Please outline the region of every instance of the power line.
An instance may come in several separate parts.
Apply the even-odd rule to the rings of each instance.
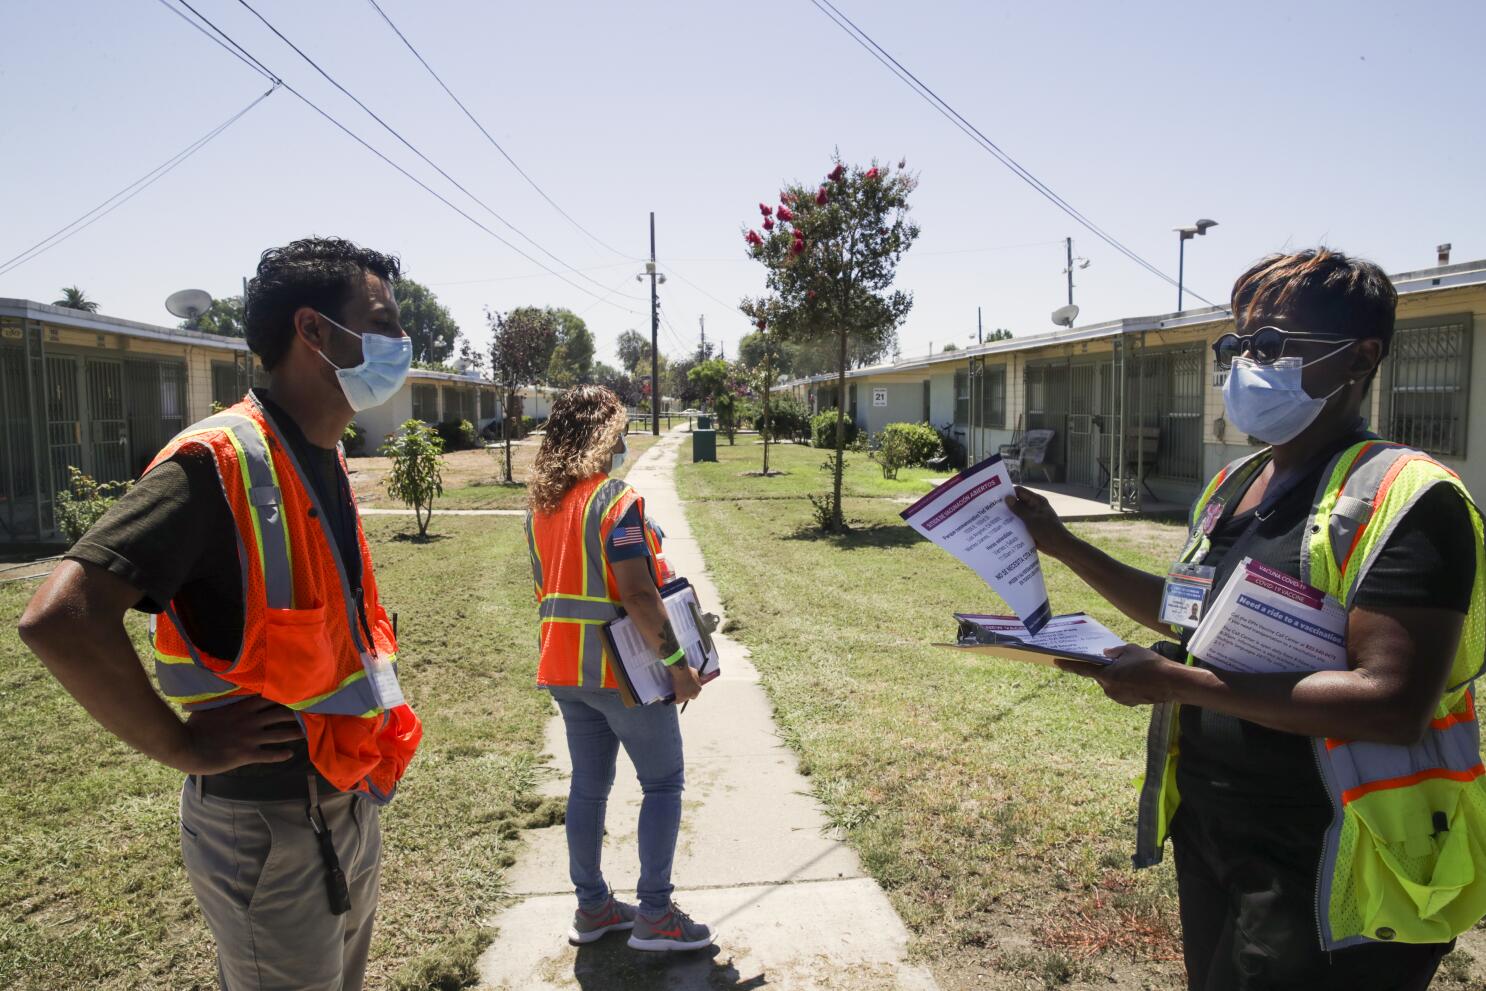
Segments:
[[[0,276],[5,274],[71,238],[118,208],[172,171],[270,96],[279,86],[275,84],[236,113],[154,169],[127,185],[104,201],[52,234],[0,264]]]
[[[809,0],[813,5],[952,123],[1030,186],[1090,232],[1129,259],[1173,286],[1178,282],[1127,247],[1090,220],[1004,151],[898,61],[828,0]],[[1212,307],[1216,304],[1197,293],[1186,290]]]
[[[536,259],[484,224],[387,156],[281,78],[198,11],[186,0],[176,0],[221,38],[206,34],[210,39],[222,47],[241,53],[241,58],[272,81],[276,82],[337,129],[483,232],[569,286],[597,299],[599,294],[570,280],[563,275]],[[157,1],[180,16],[168,0]],[[617,304],[606,300],[611,305],[630,313],[634,312]]]
[[[434,282],[426,283],[431,287],[468,285],[509,281],[515,281],[538,277],[537,275],[529,274],[500,276],[461,280]],[[632,264],[629,260],[619,262],[587,267],[581,270],[587,272],[604,271],[621,266],[628,266]],[[1056,243],[1062,244],[1061,240]]]
[[[376,0],[367,0],[370,4],[420,63],[486,139],[546,202],[578,230],[597,244],[614,254],[632,261],[643,260],[612,247],[580,224],[549,196],[494,138],[486,128],[450,88],[380,6]]]
[[[259,12],[246,0],[238,0],[239,4],[249,11],[266,27],[305,61],[330,84],[354,103],[410,151],[489,214],[559,265],[603,289],[603,284],[585,275],[518,228],[457,180],[403,136],[361,100],[349,91]],[[639,300],[636,296],[621,294],[630,299]]]

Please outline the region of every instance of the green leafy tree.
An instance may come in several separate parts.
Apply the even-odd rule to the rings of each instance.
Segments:
[[[847,395],[847,375],[854,353],[888,354],[896,339],[896,331],[912,307],[912,295],[893,288],[898,263],[919,235],[919,227],[908,218],[910,196],[918,182],[901,161],[896,169],[874,163],[869,168],[849,167],[836,154],[833,168],[820,184],[791,183],[782,193],[779,209],[761,203],[765,231],[748,230],[745,235],[749,255],[766,267],[768,288],[777,299],[776,327],[790,340],[815,343],[827,341],[834,347],[838,397]],[[846,440],[845,411],[839,404],[836,411],[836,446],[832,463],[833,487],[824,527],[834,533],[845,531],[841,498]]]
[[[512,430],[520,425],[513,422],[513,412],[520,409],[518,392],[524,386],[536,384],[548,366],[557,341],[558,327],[552,310],[521,306],[505,314],[486,313],[492,332],[491,355],[492,377],[503,392],[503,409],[506,414],[503,425],[504,449],[504,482],[514,482],[511,455]]]
[[[464,364],[466,370],[471,371],[484,375],[487,370],[487,356],[478,349],[470,339],[461,334],[459,338],[458,351],[459,361]]]
[[[594,339],[583,320],[570,310],[559,308],[549,310],[556,325],[557,341],[549,358],[546,377],[549,384],[559,388],[566,388],[593,380],[592,374],[595,348]]]
[[[688,381],[703,404],[713,404],[718,396],[726,390],[730,374],[728,363],[719,359],[714,358],[695,363],[687,372]]]
[[[638,406],[641,400],[641,387],[635,377],[620,369],[615,368],[603,362],[595,362],[593,370],[593,381],[612,390],[626,406],[632,408]]]
[[[85,292],[76,286],[62,288],[63,298],[55,301],[52,305],[60,307],[90,312],[97,312],[99,307],[98,303],[87,298]]]
[[[243,299],[239,296],[213,298],[211,306],[197,317],[194,326],[190,320],[183,321],[178,325],[180,329],[195,329],[205,333],[240,338],[245,336],[245,315]]]
[[[959,349],[956,343],[951,342],[945,344],[941,351],[946,353],[956,351]]]
[[[439,302],[436,296],[429,288],[409,278],[399,278],[394,285],[394,292],[399,306],[401,323],[413,344],[414,361],[439,365],[448,361],[453,354],[459,333],[459,327],[447,308]]]
[[[425,538],[432,514],[434,499],[442,494],[443,441],[433,427],[415,419],[409,419],[380,449],[381,454],[392,459],[393,463],[385,484],[389,494],[414,510],[420,539]]]
[[[617,355],[624,370],[633,377],[642,378],[650,373],[651,346],[649,339],[631,328],[620,334],[617,343]]]
[[[1009,340],[1013,339],[1013,334],[1010,330],[1003,328],[997,328],[993,333],[986,338],[987,341],[996,341]]]

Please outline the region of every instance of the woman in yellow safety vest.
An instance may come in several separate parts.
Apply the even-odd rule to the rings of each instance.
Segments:
[[[660,597],[664,571],[658,560],[660,545],[645,516],[644,501],[629,483],[610,476],[625,461],[627,410],[611,390],[594,384],[571,388],[553,403],[530,479],[526,531],[540,618],[538,683],[551,693],[563,717],[572,764],[566,823],[571,879],[579,902],[569,937],[575,943],[590,943],[613,931],[628,931],[631,948],[655,951],[697,950],[713,942],[712,929],[691,919],[672,902],[671,869],[681,820],[684,761],[678,717],[674,705],[627,706],[621,698],[601,627],[624,611],[667,666],[676,700],[694,699],[702,690],[695,671],[687,664]],[[643,793],[638,828],[640,867],[637,908],[615,899],[600,870],[606,809],[621,744],[634,764]]]
[[[1117,703],[1153,706],[1137,833],[1136,867],[1158,863],[1167,835],[1173,840],[1188,981],[1191,989],[1424,989],[1453,942],[1486,914],[1486,798],[1472,691],[1486,651],[1486,579],[1481,516],[1456,474],[1423,452],[1378,440],[1363,427],[1364,400],[1393,339],[1396,290],[1378,266],[1322,248],[1261,259],[1238,279],[1230,299],[1237,330],[1213,344],[1216,369],[1227,372],[1223,396],[1228,432],[1268,446],[1245,454],[1214,476],[1193,508],[1181,569],[1164,579],[1129,567],[1068,532],[1043,497],[1019,488],[1011,507],[1027,523],[1040,550],[1061,561],[1134,621],[1181,640],[1149,650],[1133,645],[1113,649],[1108,667],[1060,662],[1065,669],[1093,678]],[[1205,581],[1218,590],[1249,560],[1331,594],[1346,608],[1346,669],[1247,674],[1208,665],[1184,651],[1192,632],[1180,603]]]

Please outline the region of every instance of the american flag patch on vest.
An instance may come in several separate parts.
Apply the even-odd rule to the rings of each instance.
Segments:
[[[616,547],[639,545],[644,542],[644,532],[642,526],[621,526],[614,529],[611,535],[611,544]]]

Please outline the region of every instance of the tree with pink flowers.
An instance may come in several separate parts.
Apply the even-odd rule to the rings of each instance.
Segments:
[[[842,514],[842,484],[844,464],[846,378],[852,356],[887,354],[896,339],[896,332],[912,306],[912,294],[893,287],[897,266],[920,232],[909,218],[908,198],[918,183],[901,160],[895,169],[873,161],[869,167],[847,166],[837,153],[832,168],[819,183],[792,183],[779,193],[778,203],[760,202],[760,227],[746,229],[744,239],[750,256],[765,266],[769,303],[745,298],[739,308],[753,316],[769,315],[770,331],[799,344],[833,344],[837,359],[837,415],[832,494],[823,520],[824,528],[836,534],[846,529]]]

